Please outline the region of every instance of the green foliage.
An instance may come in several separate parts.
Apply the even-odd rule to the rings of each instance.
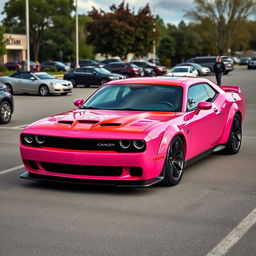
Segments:
[[[149,52],[152,46],[153,36],[152,25],[153,27],[153,18],[149,6],[147,5],[139,10],[137,14],[130,10],[129,5],[122,2],[119,6],[113,5],[110,8],[110,12],[105,12],[102,10],[97,10],[94,8],[88,15],[93,18],[92,22],[88,23],[87,27],[89,34],[87,42],[93,45],[95,53],[100,53],[107,56],[107,55],[118,56],[125,60],[128,53],[133,52],[137,56],[144,56]]]
[[[171,58],[175,56],[175,49],[176,45],[175,41],[172,36],[167,35],[160,39],[159,47],[157,49],[157,53],[160,58],[162,64],[164,64],[163,62],[167,63],[168,64],[168,67],[171,63]],[[166,62],[168,62],[169,59],[169,63]]]
[[[54,27],[62,30],[58,33],[65,38],[70,30],[71,13],[74,9],[73,0],[32,0],[34,1],[29,1],[30,5],[29,6],[30,30],[31,44],[33,51],[33,56],[35,61],[39,60],[38,59],[39,53],[39,49],[44,35],[47,29],[49,29],[48,33],[51,33],[51,28]],[[10,0],[5,3],[3,14],[6,14],[6,18],[3,20],[3,24],[8,28],[7,32],[14,33],[25,33],[25,0]],[[64,50],[67,47],[65,39],[63,42],[61,37],[57,43],[60,47],[61,44]],[[68,28],[65,30],[65,26]],[[67,32],[65,35],[65,31]]]
[[[0,72],[4,72],[6,69],[4,64],[0,65]]]
[[[57,72],[57,68],[55,67],[47,67],[49,68],[44,68],[44,72]]]
[[[200,23],[204,20],[209,19],[213,25],[212,30],[214,41],[218,50],[218,54],[222,55],[226,54],[228,49],[231,48],[233,40],[235,39],[235,35],[238,28],[240,24],[248,18],[251,14],[255,14],[256,6],[256,0],[227,0],[223,1],[217,0],[194,0],[195,6],[194,10],[188,11],[187,16]]]
[[[4,55],[6,53],[5,42],[3,34],[5,33],[5,27],[1,26],[0,27],[0,55]]]
[[[190,25],[186,25],[182,20],[177,27],[172,25],[168,26],[169,35],[175,40],[175,53],[176,51],[175,57],[176,61],[181,62],[185,61],[188,58],[193,57],[197,55],[201,55],[202,53],[202,41],[199,33],[198,33],[194,31],[194,27]]]

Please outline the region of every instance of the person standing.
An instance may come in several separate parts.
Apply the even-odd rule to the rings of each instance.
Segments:
[[[221,82],[222,76],[225,71],[225,65],[222,61],[222,58],[220,57],[218,57],[217,61],[214,65],[213,67],[213,71],[215,74],[216,80],[218,85],[221,85]]]

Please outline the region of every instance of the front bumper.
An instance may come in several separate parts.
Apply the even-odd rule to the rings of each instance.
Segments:
[[[63,177],[59,177],[30,173],[26,170],[24,173],[20,175],[21,178],[26,179],[38,181],[47,181],[52,182],[67,183],[71,184],[92,185],[110,186],[121,187],[132,187],[136,188],[143,187],[148,187],[158,183],[162,181],[163,177],[161,176],[147,180],[128,181],[108,180],[99,180],[79,179],[67,178]]]

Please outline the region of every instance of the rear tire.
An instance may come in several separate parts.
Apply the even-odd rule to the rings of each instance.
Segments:
[[[11,120],[12,110],[11,104],[7,101],[3,101],[0,105],[0,123],[5,124],[9,122]]]
[[[183,175],[184,161],[184,145],[182,139],[178,136],[176,136],[171,142],[167,153],[163,171],[164,175],[164,179],[162,183],[167,186],[174,186],[178,184],[181,180]]]
[[[229,137],[227,143],[226,142],[226,147],[223,151],[224,153],[229,154],[235,154],[239,152],[241,146],[242,138],[242,133],[241,118],[239,114],[235,114],[232,124]]]

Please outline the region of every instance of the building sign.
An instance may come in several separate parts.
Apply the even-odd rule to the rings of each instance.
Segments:
[[[9,45],[21,45],[21,40],[17,39],[9,38],[6,39],[6,44]]]

